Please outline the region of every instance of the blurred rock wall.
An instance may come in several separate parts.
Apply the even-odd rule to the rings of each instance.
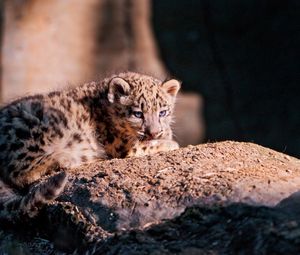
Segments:
[[[53,0],[49,1],[29,0],[23,1],[15,0],[5,1],[2,54],[2,96],[4,101],[8,100],[27,93],[48,91],[51,89],[64,86],[68,83],[76,83],[90,79],[95,73],[95,59],[97,27],[98,13],[101,1],[95,0],[90,0],[86,1],[76,0],[69,1]]]
[[[129,70],[149,74],[164,80],[170,76],[163,62],[160,58],[156,42],[152,30],[151,15],[152,9],[150,0],[49,0],[13,0],[4,2],[4,12],[2,58],[2,77],[1,81],[2,101],[6,102],[23,95],[48,91],[66,86],[103,78],[111,74]],[[204,134],[204,121],[202,117],[202,98],[195,93],[191,96],[181,94],[177,106],[177,121],[175,135],[181,145],[196,144],[203,140]],[[189,122],[186,122],[186,112],[189,117]]]

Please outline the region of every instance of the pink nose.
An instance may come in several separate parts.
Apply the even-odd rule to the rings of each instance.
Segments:
[[[161,137],[162,131],[151,131],[153,132],[149,132],[149,136],[152,140],[153,139],[159,138],[160,135]]]

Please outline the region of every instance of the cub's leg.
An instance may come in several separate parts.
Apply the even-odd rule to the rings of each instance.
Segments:
[[[24,196],[22,196],[14,192],[14,190],[2,181],[0,179],[0,220],[7,220],[10,222],[18,221],[20,219],[25,216],[33,217],[37,214],[39,210],[44,204],[53,200],[62,192],[64,188],[67,181],[67,176],[65,172],[62,172],[50,177],[43,182],[37,184],[30,188],[29,192]]]
[[[152,140],[139,142],[132,147],[127,156],[129,157],[134,156],[143,156],[151,154],[154,154],[158,152],[164,152],[174,150],[179,148],[179,147],[178,143],[172,140],[163,139],[157,140],[159,139],[155,140]]]
[[[4,171],[6,172],[7,179],[18,188],[22,188],[29,185],[38,180],[43,176],[49,172],[53,165],[57,165],[57,163],[51,154],[45,154],[43,155],[39,155],[29,156],[24,160],[20,160],[14,159]]]
[[[5,182],[0,179],[0,219],[14,220],[24,216],[32,217],[36,215],[41,207],[48,202],[53,200],[62,192],[67,181],[67,177],[65,172],[61,172],[55,175],[50,177],[44,181],[40,181],[40,178],[44,175],[48,173],[53,169],[55,162],[51,156],[44,155],[33,158],[28,157],[26,160],[13,161],[16,163],[9,166],[14,166],[14,168],[10,167],[6,169],[7,173],[7,177],[5,178]],[[22,196],[19,194],[19,190],[29,186],[29,191],[26,195]],[[40,182],[35,185],[31,185],[36,181]]]

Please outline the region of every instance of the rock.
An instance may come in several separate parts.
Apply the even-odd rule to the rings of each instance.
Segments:
[[[282,200],[300,189],[300,160],[254,144],[227,141],[223,142],[191,146],[174,151],[139,158],[117,159],[89,164],[69,171],[69,182],[64,192],[55,203],[46,206],[39,216],[30,223],[33,236],[37,233],[58,249],[70,252],[77,248],[81,252],[88,250],[100,254],[133,254],[138,252],[171,254],[175,252],[182,254],[190,252],[202,252],[206,254],[213,251],[232,253],[239,252],[249,252],[256,255],[262,249],[269,254],[278,249],[278,254],[286,248],[289,254],[297,254],[300,240],[300,218],[298,213],[286,213],[294,210],[293,205],[299,196],[293,195],[290,200]],[[33,240],[30,247],[35,247]]]
[[[300,111],[296,110],[300,108],[299,71],[300,62],[299,51],[300,38],[299,32],[299,0],[279,1],[244,1],[234,0],[229,3],[223,0],[179,1],[167,0],[163,1],[153,0],[153,26],[161,53],[167,67],[176,76],[182,80],[188,90],[200,93],[205,99],[206,138],[209,141],[218,141],[226,139],[249,141],[254,141],[260,144],[300,158],[300,122]]]
[[[175,140],[180,144],[180,146],[194,145],[204,141],[205,137],[205,131],[204,108],[204,104],[202,96],[196,93],[179,93],[176,104],[175,116],[174,135]]]
[[[84,1],[76,0],[71,3],[57,0],[49,2],[43,2],[30,0],[22,2],[15,0],[4,2],[3,42],[2,47],[2,79],[1,83],[2,95],[1,102],[6,102],[20,96],[30,93],[44,93],[71,83],[79,84],[78,83],[95,77],[95,55],[97,40],[97,32],[100,28],[96,25],[95,21],[99,20],[99,11],[102,4],[97,0]]]

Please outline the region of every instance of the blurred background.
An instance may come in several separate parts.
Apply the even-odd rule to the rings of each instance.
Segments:
[[[177,108],[177,123],[175,129],[176,139],[183,145],[226,140],[248,141],[269,147],[300,158],[300,99],[299,87],[300,4],[300,0],[249,0],[245,1],[207,0],[84,0],[8,0],[0,1],[1,17],[1,100],[2,104],[23,95],[48,91],[93,80],[97,80],[114,73],[126,70],[142,72],[159,78],[176,77],[182,81],[182,92],[179,97]]]

